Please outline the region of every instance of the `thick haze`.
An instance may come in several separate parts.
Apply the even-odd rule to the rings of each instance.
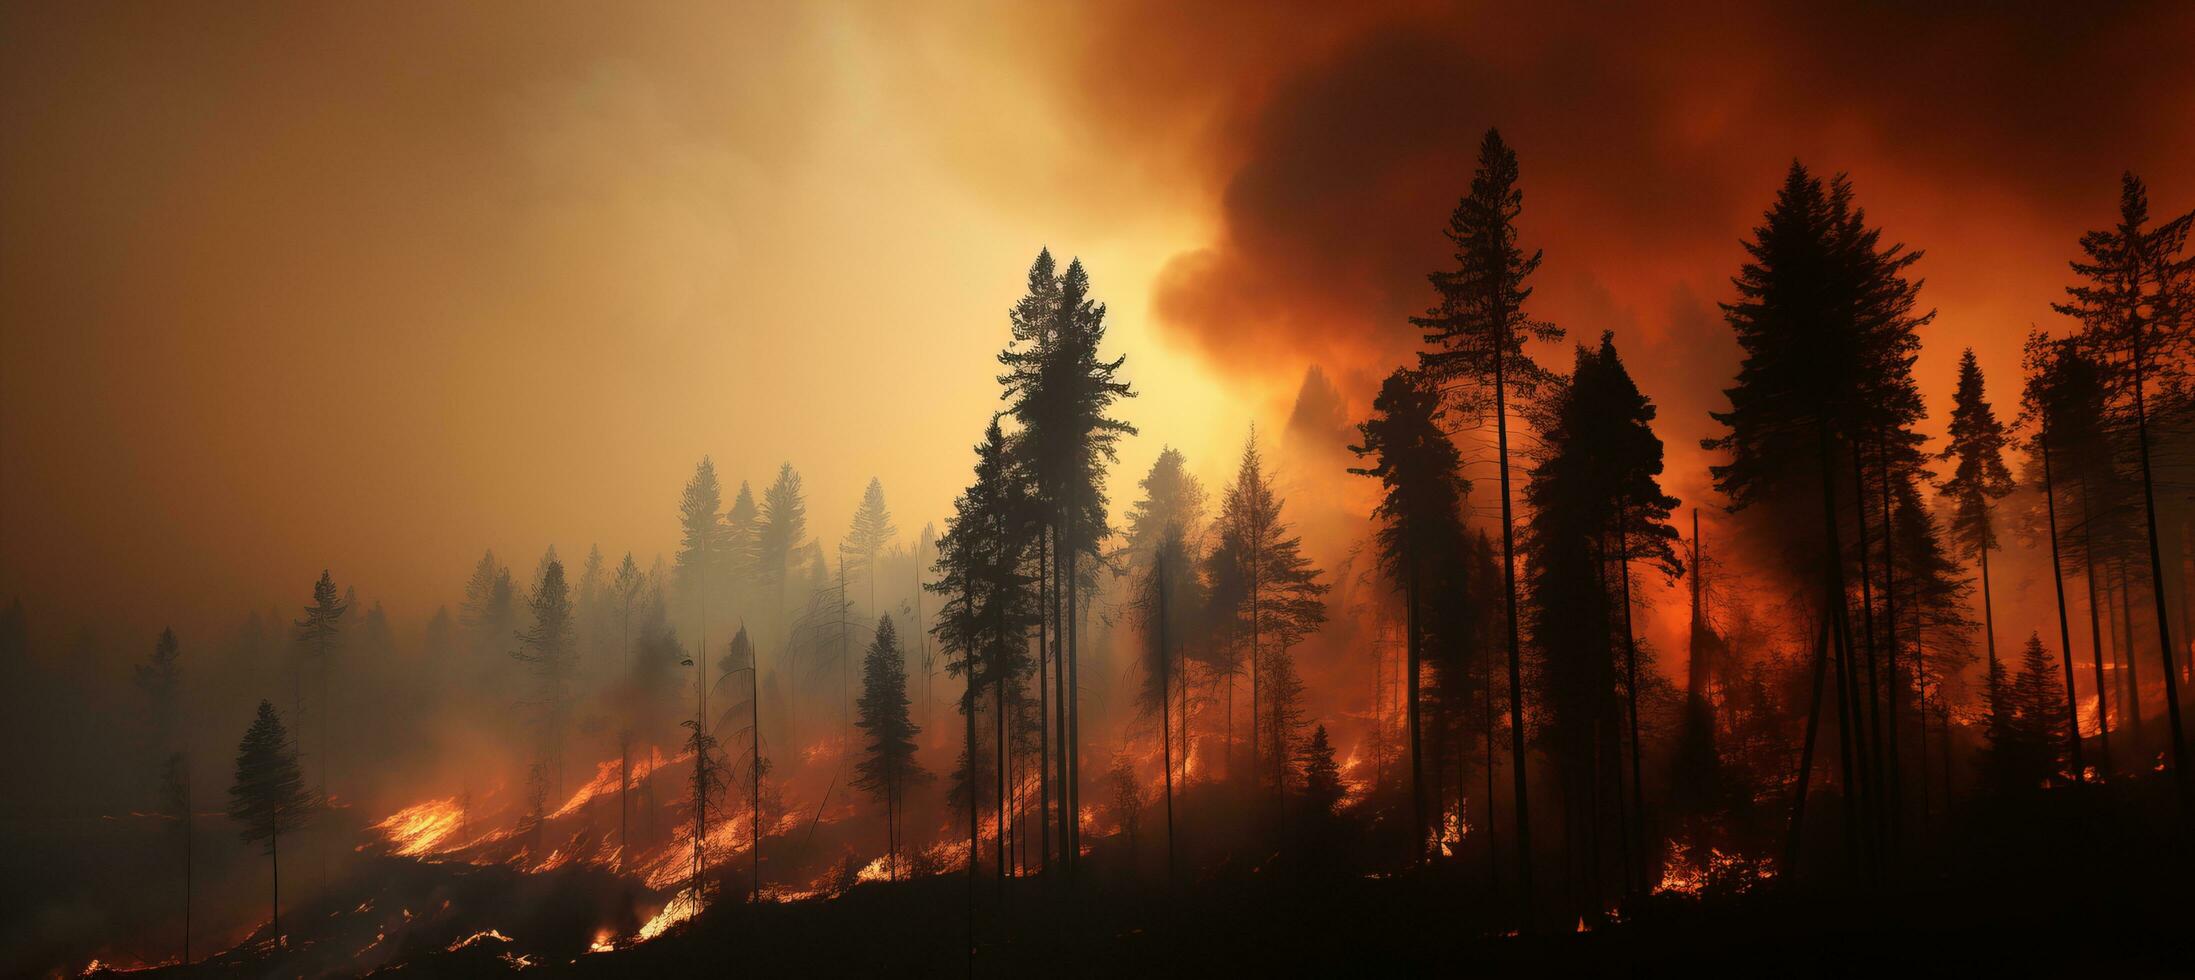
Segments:
[[[678,487],[707,452],[736,487],[789,460],[805,474],[815,533],[835,541],[870,475],[882,477],[904,533],[943,516],[989,410],[1007,309],[1038,246],[1086,260],[1137,389],[1116,504],[1165,442],[1180,446],[1216,489],[1249,422],[1292,434],[1362,416],[1372,384],[1416,345],[1404,318],[1430,301],[1422,274],[1446,261],[1440,233],[1485,126],[1499,124],[1522,157],[1525,242],[1547,249],[1535,310],[1584,341],[1613,328],[1673,447],[1669,488],[1692,504],[1706,499],[1697,444],[1736,360],[1717,312],[1747,233],[1791,159],[1853,175],[1861,201],[1889,236],[1925,250],[1923,303],[1940,311],[1918,370],[1932,407],[1944,406],[1960,347],[1977,346],[2001,413],[2016,406],[2018,345],[2030,322],[2049,327],[2078,233],[2110,219],[2123,167],[2150,175],[2160,214],[2195,204],[2195,6],[2113,5],[1776,15],[1743,4],[1686,14],[1577,8],[1530,15],[1443,6],[1008,5],[952,13],[879,5],[185,7],[11,4],[0,16],[0,126],[0,596],[21,595],[40,624],[98,614],[139,625],[228,623],[240,609],[300,603],[322,566],[405,618],[451,596],[483,546],[523,569],[541,549],[668,552]],[[1323,400],[1289,425],[1298,388]]]

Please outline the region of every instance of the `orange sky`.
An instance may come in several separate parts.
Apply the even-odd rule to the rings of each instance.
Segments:
[[[1377,377],[1414,347],[1403,317],[1429,301],[1422,274],[1444,259],[1439,233],[1484,127],[1499,123],[1523,157],[1526,240],[1548,249],[1537,309],[1585,340],[1609,328],[1663,413],[1675,494],[1702,499],[1701,437],[1736,360],[1714,308],[1741,256],[1737,246],[1791,158],[1849,173],[1886,235],[1926,250],[1924,302],[1941,311],[1918,369],[1932,407],[1946,403],[1959,348],[1976,346],[2002,412],[2014,409],[2018,343],[2030,322],[2049,326],[2076,235],[2109,219],[2122,167],[2147,173],[2159,212],[2195,206],[2195,7],[2170,3],[1958,13],[1768,14],[1742,3],[1677,14],[1592,7],[1518,15],[1470,5],[1034,5],[964,7],[865,4],[180,6],[8,5],[0,21],[0,566],[0,593],[54,614],[213,626],[249,607],[299,603],[322,566],[405,617],[449,599],[483,546],[524,569],[542,548],[667,551],[678,487],[704,452],[734,479],[764,480],[785,459],[806,474],[814,530],[835,539],[869,476],[881,476],[905,531],[943,516],[996,394],[993,358],[1028,261],[1041,244],[1088,262],[1137,389],[1116,500],[1165,442],[1181,446],[1215,486],[1250,421],[1279,430],[1307,366],[1323,364],[1356,417]],[[1295,497],[1327,492],[1308,474]]]

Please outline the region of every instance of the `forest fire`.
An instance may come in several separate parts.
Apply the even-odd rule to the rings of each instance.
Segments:
[[[276,15],[83,0],[0,8],[0,740],[13,764],[0,805],[0,975],[1100,975],[1767,971],[1817,961],[1850,973],[2183,973],[2195,869],[2195,492],[2195,133],[2192,5],[1757,5],[1580,11],[1533,4],[675,4],[636,11],[448,5]]]

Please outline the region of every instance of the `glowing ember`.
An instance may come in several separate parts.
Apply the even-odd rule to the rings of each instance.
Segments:
[[[682,890],[662,909],[643,926],[638,935],[639,940],[645,942],[659,937],[672,927],[693,917],[699,909],[693,891],[689,888]]]
[[[1697,898],[1711,888],[1743,892],[1776,876],[1773,864],[1767,859],[1751,859],[1713,847],[1708,848],[1704,862],[1695,860],[1699,848],[1673,844],[1662,878],[1652,892],[1657,895],[1674,894]]]
[[[509,936],[505,935],[494,929],[489,929],[474,934],[447,947],[448,951],[454,952],[468,947],[482,941],[491,940],[504,943],[509,943],[513,941]]]
[[[607,953],[615,950],[614,935],[612,931],[606,929],[598,931],[590,945],[588,952],[593,953]]]

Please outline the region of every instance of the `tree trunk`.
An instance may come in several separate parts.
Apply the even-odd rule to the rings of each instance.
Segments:
[[[2079,722],[2077,696],[2070,644],[2070,629],[2068,619],[2055,511],[2055,496],[2047,425],[2038,436],[2038,446],[2045,492],[2047,529],[2049,535],[2053,577],[2067,700],[2068,743],[2071,763],[2077,783],[2086,784],[2086,776]]]
[[[1414,863],[1423,867],[1427,857],[1426,813],[1422,783],[1420,693],[1422,644],[1419,619],[1419,570],[1415,564],[1414,535],[1405,541],[1405,601],[1406,659],[1405,676],[1407,737],[1409,741],[1410,777],[1414,837],[1412,853]]]
[[[1050,565],[1050,528],[1039,528],[1039,642],[1038,647],[1039,693],[1039,819],[1041,859],[1045,873],[1049,873],[1052,865],[1050,768],[1051,760],[1049,731],[1051,704],[1047,688],[1050,682],[1047,661],[1050,640],[1049,621],[1052,576]]]
[[[1876,847],[1878,875],[1888,868],[1886,844],[1889,838],[1888,808],[1883,805],[1883,763],[1881,708],[1881,693],[1877,670],[1870,561],[1869,557],[1866,483],[1860,443],[1855,439],[1851,453],[1854,482],[1854,506],[1862,606],[1862,634],[1864,651],[1867,752],[1862,759],[1874,818],[1873,837]]]
[[[1630,883],[1634,892],[1643,891],[1645,884],[1643,877],[1647,855],[1647,820],[1643,789],[1642,751],[1640,742],[1636,637],[1632,621],[1632,602],[1629,571],[1629,545],[1626,507],[1619,504],[1618,519],[1619,567],[1621,582],[1622,612],[1626,661],[1626,696],[1628,701],[1631,750],[1633,813],[1636,829],[1633,842],[1637,849],[1636,875]]]
[[[1892,499],[1893,469],[1885,441],[1878,434],[1877,447],[1879,460],[1883,519],[1883,559],[1885,579],[1885,620],[1884,624],[1887,692],[1887,760],[1884,805],[1889,814],[1888,853],[1894,859],[1902,854],[1904,819],[1902,766],[1899,752],[1900,696],[1903,684],[1898,670],[1898,643],[1894,539],[1895,527]]]
[[[2164,681],[2164,691],[2171,744],[2169,754],[2185,819],[2195,812],[2195,778],[2188,773],[2183,755],[2184,740],[2178,690],[2178,677],[2169,633],[2167,603],[2158,538],[2156,510],[2147,433],[2142,352],[2138,327],[2132,349],[2138,450],[2144,501],[2146,536]]]
[[[2109,736],[2108,687],[2104,670],[2104,647],[2102,637],[2097,584],[2096,563],[2092,532],[2093,520],[2090,504],[2090,489],[2084,477],[2080,484],[2081,513],[2080,518],[2083,540],[2084,578],[2087,594],[2087,609],[2092,641],[2092,663],[2097,701],[2099,752],[2099,776],[2108,777],[2112,770]]]
[[[1508,339],[1507,311],[1502,311],[1501,336],[1494,345],[1495,407],[1497,435],[1497,453],[1501,506],[1507,649],[1515,819],[1519,861],[1521,931],[1528,936],[1533,933],[1533,878],[1525,751],[1526,739],[1522,705],[1521,656],[1515,564],[1514,522],[1507,432],[1504,354]]]

